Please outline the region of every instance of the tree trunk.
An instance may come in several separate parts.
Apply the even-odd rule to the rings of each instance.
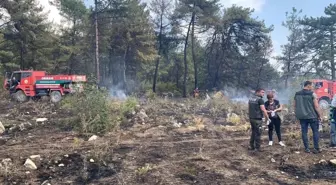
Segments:
[[[110,78],[112,78],[112,82],[116,81],[115,80],[114,76],[113,75],[113,71],[112,73],[113,64],[112,66],[113,62],[112,57],[113,57],[113,53],[112,49],[107,50],[109,51],[109,59],[107,76]]]
[[[20,50],[20,69],[23,70],[24,70],[24,44],[22,40],[21,39]]]
[[[162,44],[162,40],[163,24],[163,13],[161,13],[160,18],[160,23],[159,40],[159,52],[158,50],[159,56],[156,62],[154,76],[153,81],[153,85],[152,89],[155,94],[156,90],[156,87],[158,72],[159,65],[161,56]]]
[[[68,67],[67,74],[69,74],[69,76],[72,72],[72,62],[74,59],[74,55],[73,52],[69,58],[68,63]]]
[[[179,83],[179,77],[180,71],[179,73],[180,67],[179,66],[179,62],[177,58],[174,58],[175,63],[175,67],[173,68],[177,69],[173,71],[176,71],[175,76],[176,83],[176,87],[179,88],[180,84]]]
[[[68,64],[68,74],[72,74],[73,68],[73,60],[75,59],[75,55],[76,54],[72,53],[69,59]],[[73,22],[73,27],[72,34],[71,43],[74,48],[76,44],[75,38],[76,30],[75,26],[76,28],[76,20],[74,17],[72,24]]]
[[[288,82],[291,71],[291,67],[290,69],[291,65],[291,57],[289,52],[289,54],[287,66],[287,72],[285,82],[285,89],[289,88],[288,87]]]
[[[332,80],[335,80],[335,55],[334,40],[334,33],[332,29],[330,32],[330,41],[331,43],[330,48],[331,46],[330,51],[331,57],[330,62],[331,66]]]
[[[219,67],[220,69],[219,65],[216,70],[215,75],[213,81],[213,87],[216,87],[217,86],[217,82],[219,78]]]
[[[207,67],[208,79],[210,80],[214,77],[211,74],[212,70],[211,72],[210,65],[211,67],[210,61],[214,60],[213,59],[211,55],[212,55],[214,47],[213,46],[215,42],[216,38],[217,40],[216,36],[217,32],[216,30],[213,36],[212,43],[210,46],[210,48],[209,55],[211,56],[210,59],[207,60]],[[215,61],[217,61],[218,57],[218,50],[216,49]]]
[[[194,77],[195,83],[194,88],[195,90],[198,86],[198,72],[197,70],[198,68],[195,55],[194,46],[195,36],[194,38],[195,33],[194,29],[195,25],[195,14],[193,11],[192,18],[192,25],[191,38],[192,56],[194,67]]]
[[[98,4],[97,0],[95,0],[95,57],[96,69],[97,83],[99,86],[100,80],[100,76],[99,69],[100,71],[99,64],[99,45],[98,28],[98,12],[97,8]]]
[[[289,88],[288,87],[288,84],[289,74],[286,75],[285,84],[285,89]]]
[[[294,44],[294,40],[291,40],[291,43],[289,49],[288,58],[287,69],[287,73],[285,81],[285,89],[289,88],[288,87],[288,81],[291,74],[291,68],[292,60],[291,62],[292,58],[291,57],[293,45]]]
[[[186,37],[185,41],[184,50],[184,72],[183,89],[183,97],[186,97],[187,93],[187,76],[188,72],[187,57],[187,52],[188,42],[189,36],[191,25],[193,20],[191,19],[190,23],[189,24]]]
[[[123,64],[122,65],[123,69],[122,72],[123,70],[122,77],[123,81],[122,88],[124,91],[127,91],[127,85],[126,70],[126,63],[127,57],[129,50],[129,46],[127,46],[124,54]]]
[[[261,66],[258,73],[258,79],[256,88],[259,88],[260,86],[261,72],[262,74],[263,67],[266,62],[266,59],[262,58],[261,60],[262,60]]]

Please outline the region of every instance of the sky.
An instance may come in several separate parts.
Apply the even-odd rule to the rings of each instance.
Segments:
[[[254,8],[255,10],[254,16],[259,18],[261,20],[265,20],[265,24],[269,26],[274,24],[274,30],[271,35],[273,43],[273,56],[279,55],[281,52],[281,45],[286,44],[288,32],[287,29],[282,26],[282,23],[285,19],[285,12],[290,12],[293,6],[294,7],[299,10],[302,9],[302,15],[314,16],[320,16],[324,14],[324,8],[330,4],[335,2],[335,0],[220,0],[220,2],[223,6],[228,7],[234,4],[241,5],[239,6]],[[48,8],[50,10],[50,19],[58,23],[60,22],[60,17],[58,16],[58,12],[56,8],[49,5],[47,0],[39,0],[41,4]],[[93,5],[94,0],[84,0],[84,3],[88,6]],[[276,63],[273,59],[270,63],[274,64]],[[148,2],[151,0],[142,0]]]

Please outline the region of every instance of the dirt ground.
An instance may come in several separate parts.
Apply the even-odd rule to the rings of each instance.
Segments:
[[[321,144],[323,152],[319,154],[310,154],[304,153],[298,125],[294,123],[283,124],[283,140],[288,146],[284,147],[278,146],[275,134],[275,145],[267,147],[267,131],[263,131],[263,152],[252,152],[247,150],[249,136],[250,132],[243,119],[245,112],[236,107],[230,108],[228,112],[216,112],[209,107],[193,103],[188,100],[154,102],[141,105],[148,116],[144,124],[134,122],[132,118],[129,123],[110,133],[98,136],[97,140],[87,141],[93,134],[79,134],[65,127],[60,126],[63,118],[69,116],[66,111],[45,102],[30,102],[19,104],[4,100],[0,101],[0,120],[6,128],[6,132],[2,134],[0,141],[1,148],[0,153],[0,184],[60,185],[65,184],[81,185],[88,184],[92,185],[131,184],[182,184],[202,184],[206,185],[229,184],[336,184],[336,166],[332,165],[329,161],[336,158],[336,152],[328,148],[329,137],[327,124],[321,135]],[[34,162],[37,168],[33,170],[24,166],[25,161],[29,158]],[[241,118],[236,123],[227,114],[233,112]],[[48,118],[48,121],[36,122],[36,118]]]

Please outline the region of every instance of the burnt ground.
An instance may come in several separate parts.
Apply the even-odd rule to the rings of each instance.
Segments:
[[[263,134],[263,152],[259,153],[247,151],[249,132],[244,123],[244,111],[239,112],[237,107],[231,109],[242,118],[238,123],[231,123],[224,114],[215,114],[211,108],[201,107],[193,108],[194,104],[189,101],[183,102],[158,102],[142,105],[148,116],[144,124],[140,124],[132,121],[109,133],[100,136],[95,141],[87,141],[92,134],[80,134],[61,125],[62,119],[68,116],[67,112],[45,102],[30,102],[19,104],[2,100],[0,108],[0,120],[7,129],[0,140],[1,149],[0,154],[0,180],[1,184],[20,184],[45,185],[49,183],[53,185],[71,184],[75,185],[92,184],[151,184],[203,184],[207,185],[230,184],[336,184],[336,166],[331,164],[329,160],[336,159],[336,151],[327,148],[329,139],[328,129],[320,135],[323,152],[319,154],[307,154],[303,152],[298,125],[294,123],[283,124],[283,139],[287,145],[284,149],[276,143],[271,147],[267,147],[267,130]],[[24,166],[25,160],[33,155],[41,155],[31,160],[37,165],[37,170],[32,170]],[[36,118],[49,118],[46,122],[36,123]],[[181,127],[173,125],[180,122]],[[215,115],[217,121],[212,120]]]

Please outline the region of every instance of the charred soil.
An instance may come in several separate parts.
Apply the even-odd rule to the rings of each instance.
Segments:
[[[246,118],[246,107],[230,104],[226,104],[221,107],[217,105],[205,104],[201,101],[186,100],[172,101],[157,100],[140,105],[146,114],[146,119],[139,122],[135,112],[120,128],[105,134],[98,134],[98,139],[87,141],[94,133],[79,133],[62,125],[62,120],[73,115],[57,105],[53,105],[46,102],[30,102],[19,104],[2,100],[0,104],[1,109],[0,120],[6,129],[0,140],[0,166],[1,184],[20,184],[45,185],[49,183],[53,185],[70,184],[76,185],[91,184],[175,184],[278,184],[336,184],[336,166],[329,161],[336,158],[336,152],[328,148],[329,136],[327,126],[321,136],[322,153],[316,154],[304,153],[298,125],[293,122],[288,122],[282,126],[286,147],[278,146],[276,138],[273,146],[268,146],[267,131],[263,131],[263,152],[252,152],[247,150],[250,132]],[[24,164],[29,157],[36,165],[36,169],[28,168]],[[35,122],[39,118],[48,118],[41,122]]]

